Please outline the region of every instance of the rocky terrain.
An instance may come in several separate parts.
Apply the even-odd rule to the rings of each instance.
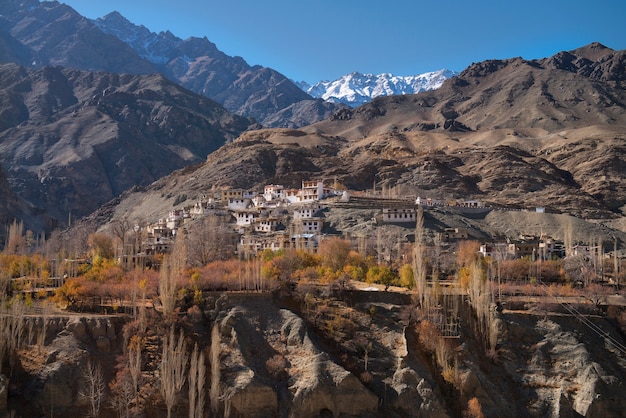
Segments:
[[[586,308],[584,322],[567,313],[559,304],[510,305],[506,310],[493,313],[498,330],[497,351],[487,354],[471,309],[456,296],[445,297],[443,304],[457,312],[462,323],[458,338],[443,340],[422,324],[432,320],[416,307],[410,293],[351,289],[335,295],[324,295],[323,289],[310,288],[304,293],[208,293],[204,313],[196,311],[180,317],[187,336],[187,346],[199,342],[207,360],[206,406],[215,416],[286,417],[350,416],[371,417],[456,417],[467,411],[469,401],[475,399],[485,417],[510,416],[547,417],[591,416],[620,417],[625,402],[626,361],[623,350],[625,314],[619,307],[609,308],[610,315],[594,313],[592,305]],[[20,371],[14,376],[7,407],[19,417],[51,410],[65,416],[81,416],[86,407],[79,398],[81,372],[88,361],[111,366],[122,350],[125,318],[118,316],[86,315],[63,315],[47,313],[45,345],[32,345],[19,352]],[[143,388],[158,388],[158,365],[161,354],[160,339],[148,338],[143,358]],[[156,397],[147,407],[151,416],[165,416],[161,398]],[[186,391],[173,416],[187,416]],[[43,322],[34,315],[26,319],[34,322],[34,336],[40,330]],[[114,412],[109,402],[102,405],[103,416]],[[113,368],[106,366],[106,379],[112,379]],[[440,356],[447,358],[442,370]],[[149,389],[140,396],[153,396]]]
[[[261,191],[265,184],[281,184],[298,188],[302,179],[323,178],[330,184],[338,183],[349,190],[377,192],[411,201],[418,196],[448,201],[476,199],[494,207],[525,209],[545,208],[548,212],[568,214],[585,218],[611,220],[623,217],[626,203],[626,189],[623,181],[626,164],[626,100],[621,72],[614,70],[624,66],[624,51],[614,51],[597,43],[547,59],[538,61],[512,60],[476,63],[435,91],[377,99],[356,109],[338,112],[330,119],[299,129],[267,129],[246,131],[236,140],[211,154],[203,164],[159,180],[148,187],[127,194],[95,215],[101,223],[123,216],[135,220],[149,219],[175,205],[193,204],[200,196],[228,187]]]
[[[252,118],[266,126],[287,127],[303,126],[329,117],[339,107],[319,99],[314,99],[276,70],[258,65],[252,67],[243,58],[227,56],[207,39],[193,37],[183,40],[169,32],[153,33],[144,27],[135,25],[116,12],[92,21],[80,15],[69,6],[55,1],[23,0],[6,0],[0,7],[0,62],[13,63],[37,69],[47,66],[57,66],[88,71],[100,71],[143,75],[160,73],[172,81],[219,103],[231,112]]]
[[[18,197],[62,224],[66,222],[70,213],[75,217],[85,216],[129,188],[148,184],[177,169],[204,161],[207,155],[235,138],[252,124],[250,120],[230,113],[214,102],[182,88],[159,75],[139,76],[87,72],[48,67],[40,70],[29,70],[14,64],[0,65],[0,95],[2,102],[0,116],[0,162],[12,191]]]

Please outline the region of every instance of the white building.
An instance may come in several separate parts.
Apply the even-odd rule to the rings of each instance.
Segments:
[[[269,202],[278,199],[282,199],[284,196],[284,186],[282,185],[266,185],[264,189],[263,198],[264,196],[265,200]]]
[[[416,223],[416,214],[415,209],[410,208],[406,209],[392,208],[384,208],[382,218],[383,223]]]
[[[314,204],[312,205],[299,206],[294,208],[293,216],[294,220],[299,219],[306,219],[316,217],[320,213],[323,208],[320,204]]]
[[[228,204],[227,206],[229,210],[238,211],[244,210],[248,208],[251,204],[251,200],[247,198],[229,198],[228,200]]]
[[[269,232],[277,230],[280,224],[280,220],[275,218],[262,218],[254,221],[254,227],[255,231],[260,232]]]

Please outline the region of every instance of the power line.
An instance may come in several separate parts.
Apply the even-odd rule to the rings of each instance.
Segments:
[[[585,325],[600,337],[605,339],[617,349],[622,355],[626,355],[626,346],[617,340],[612,336],[590,320],[572,305],[565,302],[559,301],[556,295],[552,294],[549,287],[541,280],[542,287],[547,296],[551,297],[572,315],[574,316]]]

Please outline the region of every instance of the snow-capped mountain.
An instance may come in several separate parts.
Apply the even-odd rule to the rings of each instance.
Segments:
[[[442,69],[442,70],[411,76],[396,76],[386,73],[377,75],[354,72],[333,81],[321,81],[313,85],[303,82],[295,83],[303,90],[315,98],[321,98],[332,103],[342,103],[354,107],[359,106],[370,101],[375,97],[393,95],[412,94],[439,88],[445,80],[458,74],[453,71]]]

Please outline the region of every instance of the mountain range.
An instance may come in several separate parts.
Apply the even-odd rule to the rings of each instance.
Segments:
[[[320,98],[333,103],[341,103],[352,107],[356,107],[364,104],[379,96],[384,96],[412,94],[439,88],[446,79],[456,76],[456,72],[446,69],[412,76],[397,76],[386,73],[377,75],[354,72],[332,81],[323,81],[310,85],[305,82],[296,83],[301,88],[313,97]]]
[[[183,40],[168,32],[154,34],[144,27],[133,24],[116,12],[94,21],[83,17],[67,5],[55,1],[23,0],[6,0],[0,6],[0,62],[15,63],[32,68],[55,66],[84,70],[145,75],[159,73],[190,90],[210,98],[234,113],[253,118],[266,126],[294,127],[315,122],[330,116],[338,107],[333,104],[311,97],[280,73],[270,68],[248,65],[243,58],[227,56],[205,38],[193,37]]]
[[[105,216],[95,216],[105,223],[116,217],[147,217],[174,205],[223,187],[257,188],[269,182],[297,187],[304,178],[331,178],[356,191],[378,186],[433,198],[472,198],[510,207],[542,206],[554,211],[605,218],[625,215],[626,201],[624,141],[626,137],[625,51],[615,51],[597,43],[535,61],[516,58],[475,63],[434,90],[411,94],[378,97],[356,108],[312,98],[275,70],[246,64],[243,58],[225,56],[208,39],[192,38],[182,40],[167,32],[154,34],[114,13],[92,22],[64,4],[32,0],[8,0],[0,4],[0,59],[8,63],[0,67],[0,185],[6,200],[1,219],[28,218],[32,227],[63,225],[69,216],[86,216],[108,202]],[[401,83],[373,76],[398,89]],[[244,92],[239,98],[230,93],[238,89]],[[372,95],[375,88],[360,89]],[[357,87],[355,74],[348,78]]]
[[[157,74],[146,76],[83,71],[51,66],[36,70],[26,69],[15,64],[1,64],[0,72],[0,165],[4,170],[12,191],[34,207],[42,209],[57,221],[65,221],[71,213],[75,217],[84,216],[129,188],[148,184],[177,169],[204,161],[207,155],[238,136],[254,124],[251,120],[228,112],[218,104],[202,96],[193,93]]]
[[[298,188],[302,179],[321,178],[339,182],[350,190],[393,189],[406,196],[420,196],[443,200],[478,199],[488,204],[516,209],[542,207],[548,211],[585,217],[610,219],[623,216],[626,210],[626,96],[624,85],[625,51],[616,51],[595,43],[572,51],[565,51],[541,60],[507,59],[475,63],[453,78],[446,80],[440,89],[412,95],[379,97],[360,107],[341,111],[326,120],[298,129],[267,129],[246,131],[236,140],[209,155],[207,161],[191,170],[166,177],[139,191],[124,194],[114,206],[108,205],[97,218],[119,219],[122,215],[135,220],[157,216],[176,202],[181,206],[193,203],[198,197],[224,187],[262,190],[263,184],[280,184]],[[169,199],[161,198],[165,190]]]

